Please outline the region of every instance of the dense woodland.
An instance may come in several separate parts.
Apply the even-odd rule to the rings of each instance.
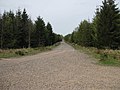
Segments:
[[[3,49],[20,48],[36,47],[47,46],[53,45],[55,43],[61,41],[61,35],[55,34],[52,29],[52,25],[48,22],[46,26],[45,23],[43,19],[39,15],[36,20],[34,24],[33,22],[29,16],[28,15],[25,9],[24,8],[23,13],[19,8],[18,11],[17,11],[15,15],[15,13],[11,11],[7,12],[6,11],[2,14],[0,14],[0,48]]]
[[[94,17],[91,23],[89,20],[85,20],[81,22],[79,26],[76,28],[75,29],[72,34],[69,34],[65,36],[65,40],[70,42],[73,43],[83,46],[90,47],[97,47],[99,49],[120,49],[120,10],[117,5],[115,1],[116,0],[104,0],[102,3],[102,5],[96,9],[96,12]]]

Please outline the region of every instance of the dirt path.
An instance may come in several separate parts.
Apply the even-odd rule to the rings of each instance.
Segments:
[[[62,44],[53,50],[48,52],[41,53],[33,56],[28,56],[20,58],[14,59],[10,59],[0,60],[0,90],[120,90],[120,68],[116,67],[112,67],[100,66],[94,63],[97,63],[91,58],[85,54],[79,52],[75,50],[70,46],[63,42],[62,43]]]

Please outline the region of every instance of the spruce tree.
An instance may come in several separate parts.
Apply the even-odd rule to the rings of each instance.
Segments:
[[[50,23],[47,23],[46,29],[47,31],[46,35],[47,33],[46,38],[47,36],[46,41],[47,41],[47,45],[52,45],[54,42],[54,38],[53,34],[52,27]]]
[[[21,41],[22,43],[21,39],[21,35],[22,23],[22,14],[20,13],[22,13],[20,9],[18,9],[18,10],[15,17],[15,37],[16,39],[15,48],[22,48]]]
[[[98,46],[98,41],[97,34],[97,30],[99,17],[99,8],[97,8],[95,14],[97,15],[93,18],[92,25],[92,31],[93,31],[92,35],[93,41],[93,46],[96,47]]]
[[[109,15],[110,20],[109,21],[109,26],[111,27],[108,27],[110,31],[109,32],[109,36],[110,40],[109,47],[113,49],[118,49],[120,46],[120,12],[118,8],[117,7],[117,3],[116,5],[114,0],[108,0],[109,7],[110,13],[110,17]]]
[[[29,40],[28,33],[29,33],[28,30],[29,32],[28,28],[29,30],[28,25],[28,16],[25,9],[24,8],[22,15],[22,21],[21,22],[22,24],[19,36],[20,37],[19,40],[19,44],[21,48],[27,48],[29,43],[28,42],[28,38]]]
[[[1,24],[3,24],[2,20],[3,22],[2,18],[2,14],[0,14],[0,47],[2,50],[3,46],[3,25]]]
[[[45,24],[42,18],[39,16],[37,19],[37,21],[35,21],[36,29],[35,35],[36,39],[36,45],[40,47],[41,46],[45,46]]]
[[[32,47],[31,46],[31,34],[33,30],[33,23],[31,19],[32,18],[29,18],[28,23],[28,48]]]
[[[9,47],[10,48],[14,48],[15,46],[16,39],[15,36],[15,16],[13,12],[11,10],[9,13],[9,31],[8,29],[9,33],[9,37],[11,38],[8,38],[8,40],[9,42],[8,41]]]
[[[3,34],[2,33],[3,41],[3,48],[4,48],[7,49],[5,48],[10,48],[10,44],[11,40],[10,37],[11,39],[11,35],[10,28],[11,30],[10,26],[10,22],[9,13],[8,12],[4,12],[3,15],[2,19],[3,18],[2,24],[3,26],[3,32],[2,30]],[[10,39],[10,40],[9,40],[9,39]]]
[[[120,23],[120,19],[119,14],[120,13],[118,8],[117,7],[117,3],[116,5],[114,0],[104,0],[103,3],[103,4],[100,9],[98,20],[97,25],[97,31],[98,29],[97,33],[98,39],[98,45],[99,43],[98,47],[101,48],[105,48],[118,49],[120,46],[120,25],[119,27]]]

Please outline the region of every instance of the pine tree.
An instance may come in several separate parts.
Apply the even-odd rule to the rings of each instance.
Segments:
[[[28,34],[28,48],[32,47],[31,46],[31,34],[33,30],[33,24],[31,18],[29,18],[28,23],[28,31],[29,29]]]
[[[54,42],[54,38],[53,34],[52,27],[50,23],[47,23],[46,30],[47,30],[46,35],[47,46],[48,45],[52,45]]]
[[[72,32],[71,37],[71,41],[70,39],[71,43],[74,43],[74,32]]]
[[[21,42],[20,38],[22,37],[20,35],[22,27],[22,17],[21,10],[19,8],[18,10],[15,17],[15,37],[16,39],[15,48],[22,48],[20,42]]]
[[[117,9],[117,5],[116,5],[114,0],[104,0],[103,3],[103,7],[102,5],[99,13],[98,21],[97,25],[99,26],[97,26],[98,34],[99,48],[109,48],[116,49],[120,47],[120,25],[119,27],[120,23],[120,19],[119,14],[120,13],[118,7]]]
[[[28,34],[29,33],[28,30],[29,32],[28,27],[28,16],[25,9],[24,8],[22,15],[21,24],[21,28],[19,32],[19,37],[18,41],[19,39],[19,44],[21,48],[27,48],[29,43],[28,42],[28,37],[29,39]]]
[[[93,31],[92,35],[93,41],[93,46],[95,47],[99,46],[98,45],[97,32],[98,23],[99,15],[99,8],[96,9],[96,14],[95,12],[96,16],[93,18],[92,27],[92,31]]]
[[[41,46],[45,46],[45,24],[42,18],[39,16],[37,19],[37,21],[35,21],[36,27],[36,33],[35,31],[36,39],[36,45],[40,47]]]
[[[3,32],[2,30],[3,33],[2,35],[3,39],[3,43],[2,41],[3,47],[3,48],[7,49],[5,48],[11,48],[10,41],[11,43],[11,32],[10,28],[11,30],[10,25],[10,21],[9,12],[4,12],[3,15],[2,19],[3,17],[2,21],[3,19],[2,23],[3,27]],[[9,41],[9,39],[10,39],[10,40]]]
[[[3,24],[2,20],[3,22],[2,18],[2,14],[0,14],[0,47],[2,50],[3,46],[3,25],[1,24]]]
[[[11,10],[9,13],[9,31],[8,29],[10,37],[8,40],[9,41],[8,45],[9,43],[9,48],[14,48],[15,46],[15,40],[16,42],[15,33],[15,16],[13,12]]]

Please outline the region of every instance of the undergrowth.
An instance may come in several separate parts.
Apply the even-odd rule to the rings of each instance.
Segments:
[[[104,49],[99,49],[92,47],[83,47],[79,45],[75,44],[71,44],[74,48],[87,54],[91,55],[96,58],[98,58],[96,59],[100,61],[98,61],[100,65],[117,66],[120,66],[120,50],[111,50],[107,49],[103,50]]]
[[[57,46],[61,44],[59,43],[57,43],[51,46],[41,47],[33,48],[29,48],[15,49],[10,49],[4,50],[0,50],[0,58],[6,58],[17,57],[29,55],[33,55],[39,53],[51,50]]]

